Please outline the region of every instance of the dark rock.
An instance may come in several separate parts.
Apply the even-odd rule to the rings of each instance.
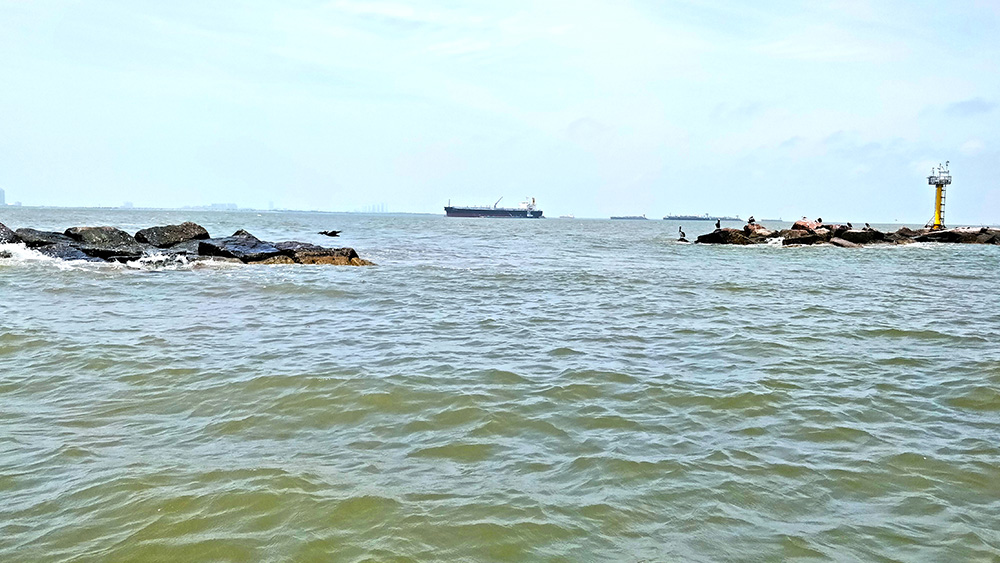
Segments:
[[[193,239],[187,241],[181,242],[162,249],[157,249],[156,252],[161,252],[165,254],[182,255],[190,257],[199,255],[200,239]]]
[[[134,237],[122,230],[112,227],[103,226],[101,227],[75,227],[66,230],[64,234],[77,241],[74,245],[89,256],[120,262],[135,260],[142,256],[148,247],[136,241]]]
[[[106,226],[99,227],[75,227],[67,229],[64,234],[73,239],[84,244],[102,246],[109,246],[134,244],[137,241],[131,235],[117,228]]]
[[[160,248],[164,248],[188,241],[195,240],[201,240],[210,238],[208,231],[196,223],[190,222],[185,222],[179,225],[158,226],[140,230],[136,233],[135,238],[138,242],[147,243]]]
[[[28,228],[22,228],[15,231],[16,234],[27,247],[34,248],[55,244],[65,244],[70,245],[76,243],[73,239],[61,233],[44,231],[40,231]]]
[[[832,235],[831,239],[835,237],[839,238],[845,232],[846,232],[852,229],[845,225],[833,225],[827,228],[831,228]]]
[[[782,241],[782,245],[786,246],[791,245],[811,245],[825,242],[828,240],[825,236],[813,233],[807,233],[799,236],[786,238]]]
[[[43,255],[64,260],[82,260],[92,262],[103,262],[100,258],[93,257],[88,255],[78,248],[69,244],[63,243],[57,243],[38,247],[35,250]]]
[[[839,238],[849,242],[861,245],[870,244],[877,240],[881,240],[885,236],[879,237],[880,233],[878,231],[870,230],[859,230],[855,229],[846,231],[840,234]]]
[[[832,245],[844,248],[862,248],[862,245],[854,243],[838,237],[832,237],[829,241]]]
[[[696,240],[697,243],[712,244],[727,244],[746,245],[753,243],[742,231],[730,228],[722,228],[700,236]]]
[[[9,244],[22,242],[16,233],[1,223],[0,224],[0,244]]]
[[[207,256],[216,256],[237,258],[244,262],[258,262],[284,254],[271,243],[262,241],[244,230],[238,230],[233,236],[213,239],[201,240],[198,247],[198,253]]]
[[[327,236],[332,237],[338,237],[339,235],[342,231],[336,230],[329,230],[327,231],[320,231],[318,234]]]
[[[897,237],[914,238],[922,234],[924,234],[929,231],[923,230],[919,231],[915,231],[907,227],[903,227],[899,229],[894,233]]]
[[[979,234],[979,230],[963,229],[951,229],[947,230],[932,231],[918,236],[913,239],[918,242],[964,243],[978,243],[977,238]]]

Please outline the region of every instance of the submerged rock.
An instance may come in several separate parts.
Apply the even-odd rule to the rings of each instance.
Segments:
[[[22,242],[21,241],[20,237],[13,231],[4,225],[5,224],[0,223],[0,244],[9,244]]]
[[[55,244],[65,244],[72,245],[77,241],[61,233],[45,231],[41,231],[29,228],[22,228],[15,231],[16,234],[27,247],[34,248]]]
[[[837,237],[832,237],[829,242],[833,245],[844,248],[862,248],[863,246],[859,244]]]
[[[135,240],[142,243],[146,243],[159,248],[165,248],[193,240],[202,240],[210,238],[208,231],[196,223],[190,222],[185,222],[178,225],[171,225],[152,227],[138,231],[135,236]]]
[[[259,262],[283,254],[283,252],[270,243],[262,241],[246,231],[241,229],[229,237],[201,240],[198,247],[201,255],[236,258],[246,263],[251,262]]]
[[[709,233],[697,237],[696,242],[706,244],[725,244],[748,245],[753,243],[742,231],[730,228],[721,228]]]

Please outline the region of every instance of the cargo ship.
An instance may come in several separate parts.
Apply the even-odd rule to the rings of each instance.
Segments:
[[[465,207],[451,206],[449,200],[449,205],[445,207],[446,216],[451,217],[479,217],[502,218],[543,218],[543,211],[536,208],[535,198],[529,198],[523,202],[516,208],[508,208],[498,207],[499,203],[503,198],[502,197],[492,206],[488,206],[476,207],[478,206]]]

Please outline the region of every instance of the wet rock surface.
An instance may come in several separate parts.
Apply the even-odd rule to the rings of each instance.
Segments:
[[[125,262],[137,259],[144,255],[148,247],[136,241],[132,235],[113,227],[103,226],[101,227],[74,227],[66,230],[64,234],[77,242],[74,246],[88,256],[118,262]]]
[[[199,244],[199,254],[203,255],[236,258],[244,262],[258,262],[281,255],[281,251],[272,244],[261,240],[244,230],[239,230],[230,237],[202,240]]]
[[[7,244],[16,243],[20,242],[20,239],[16,233],[1,223],[0,224],[0,244]]]
[[[373,265],[371,262],[361,259],[353,248],[329,248],[309,243],[294,241],[274,243],[261,240],[245,230],[239,230],[228,237],[210,238],[207,230],[192,222],[140,230],[135,237],[124,231],[111,226],[89,227],[71,227],[62,233],[23,228],[12,231],[0,223],[0,244],[21,243],[47,256],[67,260],[82,260],[94,262],[126,262],[139,261],[152,264],[183,263],[201,261],[264,264],[288,264]]]
[[[36,248],[53,244],[73,244],[77,241],[61,233],[45,231],[41,231],[29,228],[20,228],[15,231],[16,234],[25,245],[30,248]]]
[[[192,222],[185,222],[179,225],[171,225],[152,227],[138,231],[134,238],[141,243],[146,243],[159,248],[166,248],[189,241],[206,239],[210,238],[208,231],[204,227]]]

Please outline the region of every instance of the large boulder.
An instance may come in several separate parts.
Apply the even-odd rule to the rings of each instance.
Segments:
[[[753,243],[742,231],[730,228],[721,228],[709,233],[697,237],[696,242],[708,244],[725,244],[746,245]]]
[[[55,244],[66,244],[70,245],[76,243],[73,239],[61,233],[45,231],[41,231],[29,228],[22,228],[15,231],[16,236],[29,248],[35,248]]]
[[[994,229],[982,228],[977,236],[977,241],[981,244],[1000,244],[1000,230]]]
[[[743,232],[747,237],[754,238],[765,238],[771,235],[772,231],[758,223],[748,223],[743,227]]]
[[[862,245],[870,244],[873,242],[882,238],[878,236],[879,231],[869,230],[851,229],[843,232],[839,234],[839,238],[852,243]]]
[[[200,240],[198,248],[199,254],[207,256],[216,256],[236,258],[244,262],[258,262],[284,254],[271,243],[262,241],[246,231],[241,229],[229,237]]]
[[[187,241],[209,239],[210,237],[208,231],[196,223],[190,222],[185,222],[179,225],[158,226],[140,230],[136,233],[135,238],[138,242],[146,243],[159,248],[167,248]]]
[[[795,230],[812,231],[823,225],[820,223],[803,219],[795,222],[790,229]]]
[[[928,231],[924,229],[916,231],[907,227],[902,227],[893,233],[899,237],[914,238],[922,234],[926,234]]]
[[[342,248],[327,248],[316,245],[294,241],[276,243],[275,246],[285,255],[293,259],[295,263],[304,264],[356,265],[370,265],[371,263],[361,259],[353,248],[346,247]]]
[[[0,224],[0,244],[9,244],[22,242],[16,233],[1,223]]]
[[[132,235],[114,227],[104,226],[100,227],[74,227],[66,230],[64,234],[77,242],[73,245],[89,256],[121,262],[136,260],[144,254],[147,247],[136,241]]]

